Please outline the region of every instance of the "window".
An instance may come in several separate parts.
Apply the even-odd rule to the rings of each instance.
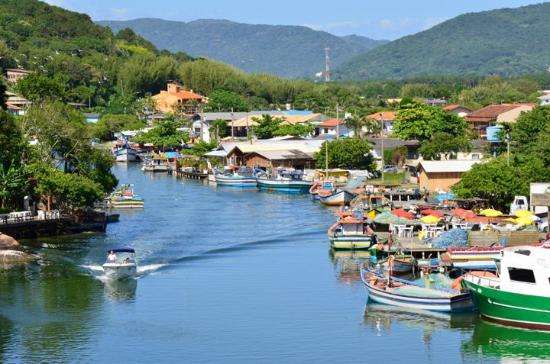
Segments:
[[[528,283],[536,283],[535,278],[533,271],[529,269],[513,268],[509,267],[508,270],[510,280],[519,282]]]

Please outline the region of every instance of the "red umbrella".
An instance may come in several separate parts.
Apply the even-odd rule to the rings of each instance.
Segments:
[[[394,209],[396,210],[392,210],[392,214],[396,215],[395,216],[411,220],[415,217],[414,216],[411,212],[408,212],[402,209]]]
[[[468,218],[472,218],[476,217],[476,215],[473,211],[459,208],[457,208],[452,211],[453,216],[455,216],[464,219]]]
[[[430,209],[425,209],[421,211],[421,214],[427,216],[431,215],[434,216],[441,218],[445,217],[444,216],[444,214],[442,211]]]

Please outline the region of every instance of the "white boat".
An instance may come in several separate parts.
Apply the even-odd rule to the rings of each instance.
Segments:
[[[168,172],[170,168],[169,164],[167,159],[159,156],[157,156],[145,161],[143,165],[142,170],[146,172]]]
[[[373,245],[376,244],[376,237],[364,219],[359,219],[352,216],[345,216],[340,219],[330,227],[327,233],[330,241],[331,247],[336,250],[343,249],[347,250],[368,249]]]
[[[134,162],[138,160],[138,152],[135,150],[131,148],[127,147],[123,147],[114,151],[117,163],[118,162]]]
[[[264,174],[259,177],[257,182],[260,190],[284,192],[287,193],[306,193],[311,189],[312,182],[303,180],[303,172],[294,170],[279,169],[274,171],[274,175],[270,177],[270,176]]]
[[[342,189],[338,189],[332,192],[324,193],[322,191],[318,193],[320,203],[329,206],[343,206],[349,204],[354,197],[354,194]]]
[[[245,167],[243,167],[238,170],[232,173],[228,172],[224,173],[219,173],[215,174],[215,178],[217,186],[223,186],[245,188],[252,188],[257,187],[257,178],[254,174],[254,171]]]
[[[125,279],[135,277],[137,273],[137,265],[135,259],[135,250],[131,248],[120,248],[118,249],[113,249],[108,252],[107,260],[103,265],[103,269],[106,276],[110,279]]]

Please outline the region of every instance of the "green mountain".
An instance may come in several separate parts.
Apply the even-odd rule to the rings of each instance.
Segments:
[[[324,69],[325,60],[324,49],[330,46],[333,66],[337,66],[355,56],[386,42],[359,36],[339,37],[328,33],[301,26],[257,25],[245,24],[224,20],[200,20],[189,22],[168,21],[159,19],[137,19],[128,21],[100,21],[99,24],[109,26],[114,32],[127,27],[149,40],[159,48],[174,51],[183,51],[193,56],[214,59],[233,65],[247,72],[268,73],[286,77],[310,77]]]
[[[396,40],[353,58],[338,68],[336,74],[339,79],[399,79],[423,75],[452,74],[456,75],[473,74],[485,75],[496,74],[507,76],[545,71],[550,65],[550,1],[546,3],[511,9],[504,9],[475,13],[464,14],[435,26],[428,30]]]

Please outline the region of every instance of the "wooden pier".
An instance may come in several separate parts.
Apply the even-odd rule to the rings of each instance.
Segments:
[[[195,180],[203,180],[207,178],[209,174],[195,171],[189,171],[177,170],[176,173],[177,177]]]

